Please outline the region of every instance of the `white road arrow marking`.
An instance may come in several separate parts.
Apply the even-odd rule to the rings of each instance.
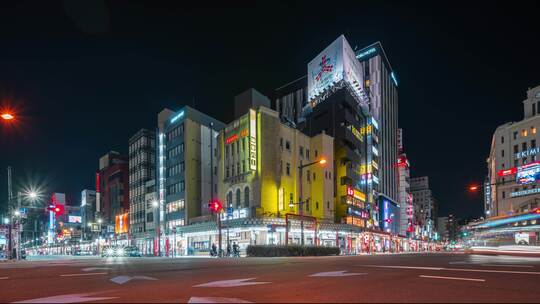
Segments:
[[[215,281],[207,283],[196,285],[192,287],[232,287],[247,286],[252,285],[267,284],[272,282],[247,282],[247,281],[256,279],[254,278],[247,278],[245,279],[239,279],[227,280]]]
[[[310,277],[340,277],[351,276],[364,275],[367,273],[348,273],[344,270],[340,271],[322,272],[321,272],[310,275]]]
[[[4,280],[9,279],[9,277],[0,277],[0,280]]]
[[[214,297],[191,297],[188,301],[188,303],[253,303],[251,302],[236,298],[232,298]]]
[[[106,267],[91,267],[89,268],[83,268],[82,271],[89,272],[89,271],[102,270],[109,270],[112,268]]]
[[[111,279],[109,280],[117,284],[123,284],[132,280],[138,280],[136,279],[143,280],[157,280],[156,278],[145,276],[118,276]]]
[[[54,296],[27,300],[20,301],[14,303],[78,303],[95,301],[108,300],[118,298],[116,297],[89,297],[93,294],[85,293],[87,294],[71,294]]]

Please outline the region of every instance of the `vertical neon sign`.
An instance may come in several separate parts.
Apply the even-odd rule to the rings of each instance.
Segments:
[[[249,158],[250,170],[255,171],[257,170],[257,118],[256,111],[252,109],[250,109],[249,114],[250,123],[249,128],[250,136],[249,141],[250,139],[249,150]]]

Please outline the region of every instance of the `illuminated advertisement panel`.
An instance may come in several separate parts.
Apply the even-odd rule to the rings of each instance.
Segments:
[[[68,222],[71,223],[81,223],[82,219],[82,217],[80,216],[75,216],[69,215],[68,218]]]
[[[516,174],[517,170],[517,168],[515,167],[507,169],[499,170],[497,174],[498,174],[499,177],[502,177],[510,175]]]
[[[327,90],[342,80],[346,81],[355,92],[361,96],[363,93],[363,83],[360,62],[356,59],[356,55],[343,35],[341,35],[308,64],[308,100],[312,101]]]
[[[257,170],[257,115],[255,110],[251,109],[250,108],[249,115],[249,160],[250,168],[253,172]]]
[[[116,234],[120,234],[127,233],[128,231],[129,222],[128,217],[128,213],[124,213],[124,214],[117,215],[115,218],[115,232]]]
[[[540,162],[537,162],[529,164],[517,168],[516,178],[516,182],[520,184],[525,184],[534,183],[540,180]]]

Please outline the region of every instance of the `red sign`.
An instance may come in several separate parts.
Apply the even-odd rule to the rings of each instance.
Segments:
[[[238,139],[238,135],[237,134],[233,134],[233,135],[226,139],[226,144],[229,144],[237,140]]]
[[[517,170],[517,168],[516,167],[512,167],[514,168],[506,169],[498,171],[498,176],[501,177],[516,174]]]
[[[96,173],[96,192],[100,193],[98,192],[100,192],[100,174],[98,173]]]

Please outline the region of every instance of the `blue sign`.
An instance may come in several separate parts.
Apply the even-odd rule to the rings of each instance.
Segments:
[[[228,215],[232,215],[233,213],[233,207],[227,207],[227,213]]]

